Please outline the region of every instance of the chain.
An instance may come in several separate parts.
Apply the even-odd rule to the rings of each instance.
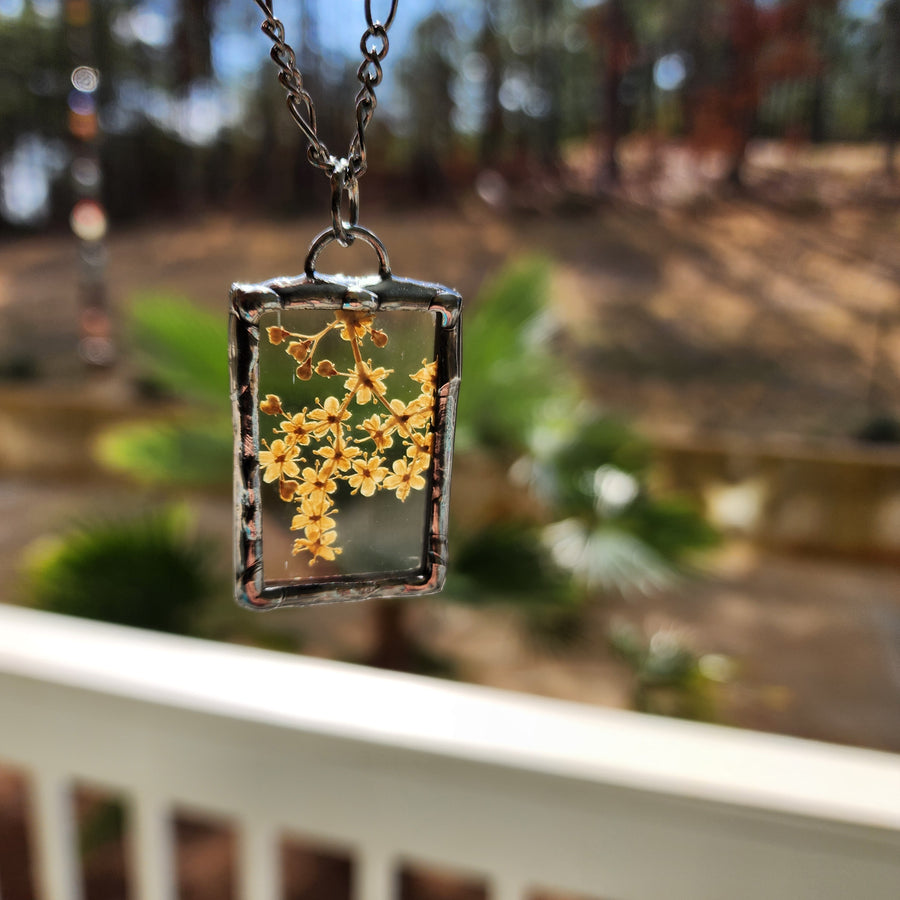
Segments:
[[[265,16],[261,29],[273,43],[270,56],[279,68],[278,80],[287,91],[287,105],[292,117],[308,140],[307,158],[313,166],[323,171],[331,179],[333,223],[334,233],[342,245],[348,245],[354,239],[349,226],[357,226],[359,205],[358,180],[367,170],[365,133],[377,105],[375,90],[382,80],[382,62],[389,50],[388,31],[395,17],[399,0],[392,0],[385,22],[373,18],[370,0],[365,0],[365,15],[367,27],[359,43],[363,59],[356,74],[361,86],[355,98],[356,127],[346,158],[333,156],[318,135],[315,108],[312,98],[303,85],[303,77],[297,67],[295,52],[285,39],[283,23],[275,17],[271,0],[254,0]],[[349,199],[350,219],[347,224],[342,220],[341,207],[345,193]]]

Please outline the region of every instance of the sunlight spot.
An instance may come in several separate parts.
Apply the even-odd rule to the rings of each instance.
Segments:
[[[596,500],[598,510],[605,513],[617,513],[631,504],[639,493],[639,485],[637,480],[630,474],[611,465],[603,465],[596,470],[593,477],[593,490]]]
[[[752,532],[760,523],[767,492],[765,484],[761,479],[751,479],[734,485],[726,484],[711,485],[704,493],[709,517],[714,524],[726,529],[732,529],[742,532]]]

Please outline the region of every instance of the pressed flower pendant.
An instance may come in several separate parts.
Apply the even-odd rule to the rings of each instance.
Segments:
[[[352,225],[351,233],[377,250],[379,274],[363,279],[318,274],[314,267],[319,254],[336,236],[329,230],[313,241],[303,276],[232,286],[230,358],[235,437],[236,599],[256,609],[436,592],[442,588],[446,571],[448,498],[460,363],[460,295],[442,286],[392,277],[384,246],[368,230]]]

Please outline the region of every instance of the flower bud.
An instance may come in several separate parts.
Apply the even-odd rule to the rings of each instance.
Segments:
[[[293,341],[289,343],[287,350],[288,354],[294,358],[299,362],[303,362],[308,354],[311,346],[311,341],[307,340],[301,341]]]
[[[290,332],[287,331],[279,326],[272,326],[267,328],[268,339],[272,345],[279,345],[285,339],[290,336]]]
[[[273,394],[267,394],[265,400],[260,403],[260,411],[266,414],[273,415],[284,414],[279,397]]]
[[[279,482],[279,493],[282,500],[288,503],[293,497],[300,486],[298,482],[291,480],[283,480]]]

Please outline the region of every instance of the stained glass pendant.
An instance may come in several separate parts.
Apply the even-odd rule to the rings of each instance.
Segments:
[[[439,285],[393,277],[383,245],[370,231],[352,225],[352,235],[370,245],[378,255],[379,273],[366,278],[320,275],[315,268],[320,251],[336,238],[332,229],[317,237],[310,249],[303,276],[232,286],[230,361],[235,440],[235,596],[240,604],[256,609],[430,593],[441,590],[446,572],[448,499],[460,363],[460,295]]]

